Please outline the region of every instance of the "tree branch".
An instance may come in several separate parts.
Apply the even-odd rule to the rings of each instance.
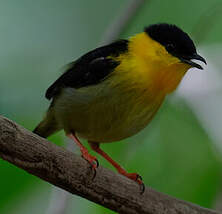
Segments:
[[[48,182],[61,188],[69,192],[80,196],[117,212],[125,214],[178,214],[195,214],[199,213],[204,214],[220,214],[218,212],[200,207],[190,203],[179,200],[155,191],[150,188],[146,187],[146,191],[141,196],[138,185],[134,182],[122,176],[100,166],[97,170],[96,177],[92,180],[93,175],[92,171],[87,162],[79,156],[67,151],[32,133],[8,119],[0,116],[0,157],[5,160]]]

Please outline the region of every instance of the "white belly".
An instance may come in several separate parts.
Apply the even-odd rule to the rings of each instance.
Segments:
[[[149,122],[158,109],[163,100],[164,96],[155,101],[151,99],[143,94],[133,90],[119,91],[119,88],[111,89],[104,82],[102,86],[93,86],[77,89],[68,88],[64,89],[59,98],[55,103],[55,116],[59,123],[62,124],[66,133],[73,131],[79,136],[91,141],[104,143],[105,142],[119,141],[120,140],[126,138],[135,134],[145,127]]]

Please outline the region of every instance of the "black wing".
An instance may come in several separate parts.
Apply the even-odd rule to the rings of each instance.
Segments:
[[[70,63],[67,70],[47,89],[45,96],[48,99],[50,99],[59,93],[61,89],[67,87],[78,88],[82,87],[96,84],[100,82],[106,78],[114,69],[119,63],[107,57],[110,56],[117,56],[121,53],[127,51],[128,47],[128,40],[119,40],[109,45],[101,47],[89,52],[78,59],[77,61]]]

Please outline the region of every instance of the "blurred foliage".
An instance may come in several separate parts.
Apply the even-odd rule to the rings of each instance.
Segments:
[[[44,92],[49,84],[58,76],[63,65],[73,60],[90,49],[95,48],[106,29],[118,16],[129,1],[125,0],[120,1],[116,0],[110,1],[96,0],[92,1],[68,0],[63,1],[53,0],[28,1],[22,0],[16,3],[11,1],[2,0],[0,11],[1,44],[0,53],[1,58],[0,113],[16,121],[27,128],[32,130],[42,117],[48,105],[48,101],[44,99]],[[181,99],[178,106],[170,101],[169,97],[150,125],[138,135],[118,143],[102,145],[102,148],[129,171],[136,171],[142,175],[146,184],[153,188],[170,195],[208,207],[212,207],[217,193],[221,187],[221,165],[211,147],[211,141],[193,114]],[[40,213],[39,208],[41,203],[41,213],[46,213],[50,197],[51,186],[0,159],[0,212],[5,214],[14,213]],[[154,0],[147,0],[142,8],[125,30],[121,37],[127,37],[142,30],[145,25],[158,22],[165,22],[174,23],[180,26],[189,33],[193,32],[203,14],[219,2],[210,0],[184,1],[172,0],[168,1]],[[72,196],[72,200],[69,204],[69,213],[74,213],[77,209],[79,213],[114,213],[76,196]],[[220,23],[222,19],[218,19],[204,42],[208,44],[221,42],[221,33]],[[58,144],[63,146],[63,135],[59,133],[49,139]],[[109,164],[99,157],[100,165],[111,168]]]

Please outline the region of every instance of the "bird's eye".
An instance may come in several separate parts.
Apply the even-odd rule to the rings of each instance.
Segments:
[[[167,44],[166,47],[167,51],[170,51],[168,52],[175,50],[175,45],[171,43]]]

